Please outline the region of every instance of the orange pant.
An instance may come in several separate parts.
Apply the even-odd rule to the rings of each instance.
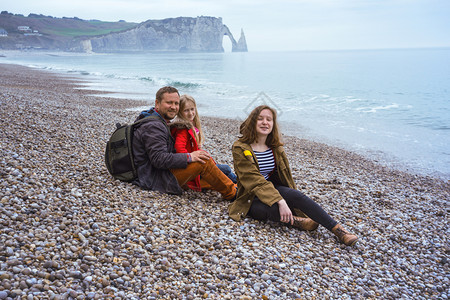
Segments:
[[[193,180],[196,176],[201,175],[201,182],[205,182],[208,184],[202,184],[202,188],[208,188],[216,191],[220,193],[224,199],[229,200],[235,196],[236,192],[235,184],[219,169],[217,167],[214,161],[210,158],[207,162],[203,164],[198,162],[189,163],[186,169],[171,169],[171,171],[174,175],[181,187],[189,181]]]
[[[206,190],[210,190],[214,188],[207,182],[207,181],[202,178],[200,178],[200,184],[202,191],[203,189]]]

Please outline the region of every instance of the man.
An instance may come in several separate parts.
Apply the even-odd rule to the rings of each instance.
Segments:
[[[134,183],[145,189],[154,190],[171,194],[181,194],[183,190],[182,187],[189,181],[200,175],[212,188],[220,193],[225,200],[233,200],[237,191],[234,183],[216,167],[215,163],[207,152],[200,150],[189,153],[175,153],[174,140],[171,135],[168,124],[177,115],[179,108],[180,96],[178,90],[173,87],[167,86],[158,90],[156,94],[155,107],[141,113],[138,119],[148,116],[157,116],[145,122],[137,128],[134,134],[133,145],[133,151],[135,163],[138,173],[138,178]]]

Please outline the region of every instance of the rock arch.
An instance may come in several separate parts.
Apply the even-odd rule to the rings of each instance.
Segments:
[[[228,27],[225,25],[223,25],[223,35],[224,35],[228,36],[232,44],[232,52],[248,52],[245,36],[242,28],[241,31],[241,35],[238,42],[236,42],[236,41]]]

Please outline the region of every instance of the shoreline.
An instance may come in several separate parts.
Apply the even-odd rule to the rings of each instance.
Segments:
[[[171,298],[248,299],[266,296],[271,299],[339,297],[441,299],[448,298],[449,277],[448,218],[449,182],[429,176],[415,175],[385,167],[354,153],[336,147],[284,135],[285,146],[297,187],[316,201],[335,218],[360,237],[360,242],[353,248],[338,244],[332,235],[322,227],[313,232],[302,232],[279,224],[263,223],[249,219],[236,223],[227,216],[227,204],[215,192],[197,193],[189,191],[178,197],[142,190],[133,185],[113,180],[103,163],[104,147],[117,122],[130,123],[137,113],[125,109],[149,102],[94,96],[102,92],[75,88],[83,82],[53,73],[15,65],[0,64],[1,125],[0,198],[0,296],[72,297]],[[205,148],[217,162],[232,165],[230,148],[238,133],[238,121],[208,117],[201,119],[206,136]]]
[[[376,161],[385,166],[421,176],[429,176],[445,180],[450,180],[450,174],[447,169],[446,158],[442,157],[444,148],[438,151],[440,146],[436,146],[436,153],[434,148],[420,150],[421,148],[415,150],[400,152],[402,148],[407,146],[398,144],[397,147],[391,146],[389,142],[382,142],[374,144],[376,139],[373,135],[371,139],[358,143],[358,139],[355,138],[348,140],[344,137],[334,136],[329,137],[316,131],[311,131],[311,128],[306,127],[302,128],[301,125],[295,124],[294,128],[289,120],[281,122],[284,133],[295,136],[301,139],[305,139],[333,146],[357,153],[370,160]],[[95,86],[98,79],[94,75],[67,74],[61,70],[51,69],[48,71],[65,76],[79,78],[79,80],[90,82],[85,88],[88,89],[95,89],[103,92],[103,96],[128,100],[146,101],[153,96],[148,95],[144,98],[142,93],[127,92],[123,94],[119,91],[115,91],[114,85],[110,86],[110,82],[106,81]],[[212,112],[206,115],[203,111],[203,116],[218,117],[223,117]],[[411,145],[408,149],[415,149],[415,145]],[[49,55],[43,51],[42,55]],[[91,83],[95,85],[90,87]],[[82,73],[82,70],[78,70]]]

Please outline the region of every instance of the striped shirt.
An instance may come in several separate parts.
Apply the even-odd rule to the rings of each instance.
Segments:
[[[254,151],[255,155],[257,159],[260,170],[261,175],[263,175],[266,180],[269,178],[275,167],[275,161],[272,149],[269,148],[269,149],[263,152],[260,152]]]

